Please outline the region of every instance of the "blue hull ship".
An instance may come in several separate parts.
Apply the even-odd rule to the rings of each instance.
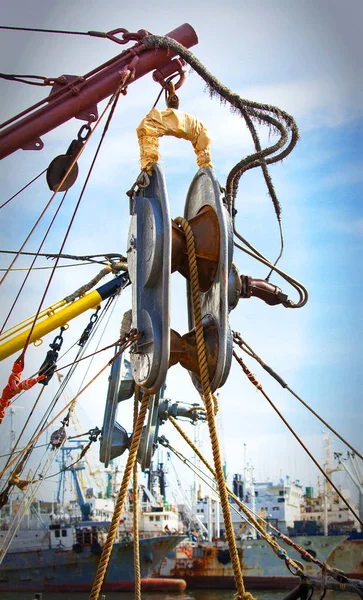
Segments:
[[[73,543],[70,548],[61,542],[62,538],[67,540],[67,536],[60,537],[65,530],[68,534],[68,528],[59,529],[57,547],[42,548],[31,550],[24,545],[24,549],[11,550],[7,553],[0,567],[0,592],[11,591],[55,591],[91,591],[102,549],[101,545],[97,541],[91,540],[89,544]],[[153,573],[158,572],[161,560],[185,538],[181,535],[164,535],[139,540],[140,565],[143,590],[166,590],[171,587],[175,588],[179,584],[170,581],[152,578]],[[103,586],[103,591],[128,591],[134,589],[134,566],[133,561],[134,541],[115,542],[112,552],[107,572]],[[53,540],[55,532],[50,533]]]

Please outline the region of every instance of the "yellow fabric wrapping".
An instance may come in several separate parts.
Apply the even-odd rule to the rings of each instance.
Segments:
[[[181,111],[169,108],[163,111],[153,108],[141,122],[137,128],[137,132],[140,149],[140,154],[141,170],[146,170],[150,175],[152,172],[152,164],[159,161],[159,137],[166,135],[184,139],[191,141],[197,156],[197,163],[199,167],[205,167],[214,168],[211,160],[210,147],[211,139],[206,128],[198,119]]]

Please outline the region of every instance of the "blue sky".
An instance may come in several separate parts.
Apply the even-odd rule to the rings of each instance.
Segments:
[[[161,35],[188,21],[196,30],[200,43],[191,50],[221,81],[245,98],[275,104],[294,115],[302,137],[292,154],[282,163],[270,169],[281,204],[286,247],[280,266],[309,288],[309,303],[299,311],[268,307],[255,299],[242,301],[231,315],[231,325],[311,406],[361,450],[362,324],[360,299],[362,292],[362,130],[363,124],[361,38],[358,30],[363,8],[357,0],[344,3],[333,0],[272,0],[183,3],[182,7],[161,1],[152,9],[143,1],[132,7],[125,2],[103,1],[54,2],[14,0],[1,21],[7,25],[77,30],[126,28],[132,31],[142,28]],[[154,102],[159,89],[149,75],[131,86],[126,97],[122,98],[65,251],[72,253],[124,252],[129,219],[126,193],[138,173],[138,152],[135,128]],[[230,474],[243,468],[243,443],[247,444],[247,457],[255,466],[257,479],[275,479],[286,474],[308,485],[316,481],[316,471],[263,399],[234,366],[227,382],[220,391],[222,430]],[[21,33],[0,32],[3,72],[40,74],[53,77],[64,73],[83,74],[118,53],[121,48],[106,40]],[[217,177],[223,186],[230,168],[253,148],[244,124],[204,91],[204,83],[192,72],[180,92],[181,108],[200,119],[212,134],[212,157]],[[276,220],[260,173],[246,173],[240,186],[237,223],[240,231],[272,261],[278,254],[279,240]],[[74,120],[44,136],[45,148],[40,153],[18,151],[0,164],[3,201],[43,169],[55,155],[64,153],[82,123]],[[191,146],[185,141],[166,139],[160,142],[173,218],[183,213],[185,194],[197,168]],[[2,248],[16,249],[49,196],[45,181],[38,183],[2,211]],[[323,460],[322,426],[250,360],[246,361],[267,391],[319,460]],[[2,81],[2,120],[41,98],[46,91]],[[58,249],[96,142],[92,142],[80,165],[81,174],[45,248],[52,253]],[[68,294],[96,273],[94,268],[59,270],[45,304]],[[13,319],[20,319],[35,312],[45,278],[44,272],[34,273]],[[172,326],[182,334],[187,330],[183,278],[174,274],[172,290]],[[168,377],[168,392],[174,400],[197,400],[187,372],[174,366]],[[95,392],[79,402],[84,419],[90,411],[101,425],[107,375],[96,385]],[[264,278],[266,270],[236,250],[234,259],[241,273]],[[123,311],[130,307],[130,292],[120,299],[112,325],[105,335],[105,343],[113,340]],[[4,286],[3,313],[21,280],[19,273],[12,273]],[[44,351],[30,349],[28,368],[42,362]],[[271,278],[294,299],[294,292],[277,277]],[[8,359],[1,370],[4,385],[12,362]],[[27,249],[35,250],[41,234],[34,235]],[[176,439],[169,425],[165,425],[165,436]],[[87,315],[78,327],[82,330],[88,320]],[[338,441],[332,448],[342,450]],[[72,336],[79,330],[72,325]]]

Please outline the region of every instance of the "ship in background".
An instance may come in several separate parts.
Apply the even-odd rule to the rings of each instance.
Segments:
[[[61,478],[63,486],[58,486],[56,502],[32,502],[20,523],[0,566],[0,591],[23,591],[25,586],[28,591],[49,591],[58,592],[91,590],[97,567],[114,509],[118,469],[115,463],[106,472],[108,485],[96,497],[92,488],[83,491],[79,474],[86,468],[83,462],[67,468],[73,477],[77,500],[64,501],[65,477]],[[178,517],[173,508],[158,502],[149,491],[140,511],[140,533],[139,537],[140,569],[143,591],[183,591],[186,585],[184,581],[158,578],[153,576],[159,568],[162,559],[185,538],[177,530]],[[130,490],[120,524],[104,584],[104,591],[130,591],[134,589],[134,544],[132,524],[133,497]],[[22,508],[23,499],[12,499],[0,510],[0,548],[7,545],[12,522]],[[75,449],[63,446],[61,463]],[[165,530],[167,522],[171,526]]]
[[[312,487],[303,488],[299,481],[292,481],[288,476],[275,484],[271,482],[256,482],[253,477],[253,468],[247,464],[243,474],[233,475],[233,492],[254,513],[288,536],[298,545],[320,561],[325,562],[331,567],[343,571],[348,577],[363,579],[363,536],[358,521],[349,515],[346,506],[329,485],[324,488],[318,484],[317,495]],[[193,512],[194,517],[189,516],[188,525],[195,528],[188,541],[184,541],[163,560],[158,575],[164,577],[181,577],[185,579],[189,588],[234,588],[233,571],[227,544],[225,540],[219,501],[216,496],[201,497],[196,501]],[[231,511],[242,569],[247,586],[254,589],[289,589],[296,587],[296,577],[289,572],[284,562],[272,552],[270,547],[242,517],[234,500],[230,499],[232,507]],[[279,539],[279,543],[291,558],[303,564],[307,575],[318,575],[319,568],[306,560],[295,550]],[[330,439],[326,436],[326,467],[329,474],[342,469],[330,467]],[[350,490],[341,490],[345,498],[350,499]],[[359,509],[363,508],[360,495]],[[353,509],[358,510],[358,506],[352,504]]]

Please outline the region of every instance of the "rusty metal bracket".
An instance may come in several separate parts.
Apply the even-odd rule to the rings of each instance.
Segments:
[[[162,67],[158,69],[153,72],[152,76],[155,82],[159,83],[163,88],[168,89],[170,78],[174,78],[175,76],[179,75],[179,79],[175,84],[175,90],[178,90],[183,84],[185,80],[185,71],[183,68],[186,64],[185,60],[178,58],[174,58],[168,63]]]
[[[207,207],[212,208],[218,219],[220,235],[219,260],[216,272],[213,281],[208,289],[200,292],[201,302],[202,319],[212,321],[217,331],[218,338],[216,364],[213,378],[211,382],[212,393],[225,383],[231,366],[233,341],[228,319],[229,310],[227,281],[232,264],[233,250],[233,232],[230,217],[226,208],[223,203],[221,189],[213,171],[208,168],[201,168],[196,174],[191,184],[188,192],[185,206],[184,217],[189,221]],[[187,281],[188,315],[189,328],[194,329],[194,321],[190,283]],[[198,377],[190,372],[195,387],[200,391],[201,387]]]
[[[149,184],[144,188],[139,190],[132,198],[131,207],[132,217],[128,237],[127,250],[129,274],[132,284],[132,323],[143,335],[130,349],[130,360],[135,383],[152,394],[158,392],[167,374],[170,351],[170,287],[171,265],[171,221],[165,180],[161,166],[155,162]]]

